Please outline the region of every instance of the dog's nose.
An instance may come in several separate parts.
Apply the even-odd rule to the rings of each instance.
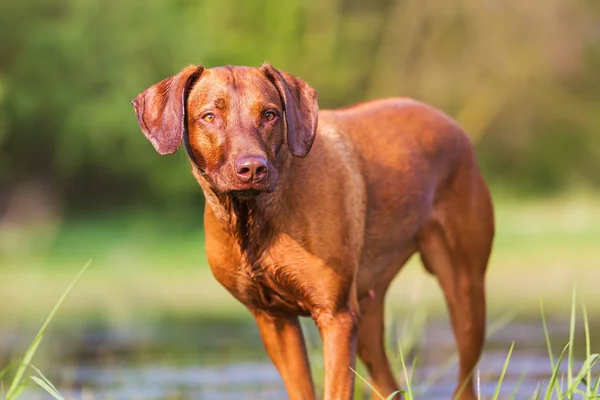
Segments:
[[[268,172],[266,159],[261,156],[244,155],[237,158],[235,165],[235,170],[239,180],[245,183],[258,182],[262,180],[266,177]]]

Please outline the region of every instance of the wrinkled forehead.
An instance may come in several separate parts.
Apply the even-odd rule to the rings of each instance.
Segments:
[[[244,107],[253,105],[257,103],[270,103],[274,105],[281,106],[280,96],[276,88],[260,70],[256,68],[246,67],[228,67],[218,67],[206,70],[202,74],[190,92],[188,99],[190,105],[202,106],[208,104],[214,105],[218,108],[230,107],[236,105]]]

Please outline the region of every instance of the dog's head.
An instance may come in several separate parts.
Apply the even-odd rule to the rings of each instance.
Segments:
[[[294,157],[304,157],[309,153],[316,134],[318,111],[316,91],[305,82],[289,74],[279,71],[267,63],[259,68],[241,67],[221,67],[206,69],[200,66],[188,66],[179,73],[152,86],[137,96],[132,102],[142,131],[160,154],[171,154],[177,151],[183,141],[187,141],[188,154],[218,192],[246,196],[276,190],[282,151],[289,151]]]

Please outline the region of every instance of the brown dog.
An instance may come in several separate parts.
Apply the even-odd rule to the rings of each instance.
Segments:
[[[483,348],[485,324],[484,276],[492,244],[494,225],[491,198],[477,165],[471,142],[455,122],[435,109],[409,99],[378,100],[330,111],[318,110],[316,91],[303,81],[266,64],[259,68],[241,67],[205,68],[193,65],[143,91],[133,102],[140,128],[161,155],[175,153],[183,140],[192,163],[193,173],[206,196],[205,223],[207,259],[216,279],[253,313],[267,351],[281,375],[291,399],[315,399],[315,394],[298,316],[312,316],[323,338],[326,400],[353,398],[355,351],[368,368],[374,387],[385,396],[398,389],[384,350],[383,301],[390,282],[412,254],[418,251],[427,270],[436,276],[445,294],[460,357],[457,395],[461,399],[475,399],[471,375]]]

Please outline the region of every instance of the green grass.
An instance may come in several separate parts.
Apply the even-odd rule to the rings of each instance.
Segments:
[[[61,306],[61,319],[98,318],[115,324],[165,314],[247,317],[247,310],[214,281],[205,259],[204,242],[200,213],[190,216],[176,213],[166,216],[154,213],[131,212],[64,220],[57,226],[44,229],[23,227],[8,231],[0,229],[0,317],[4,330],[9,331],[21,323],[35,324],[44,318],[47,309],[63,291],[63,282],[68,281],[88,258],[94,258],[94,267],[71,295],[71,300]],[[600,291],[597,284],[600,280],[600,197],[596,195],[574,195],[562,198],[525,200],[505,198],[496,198],[497,234],[487,279],[487,290],[489,314],[492,320],[508,312],[537,317],[539,300],[543,300],[548,315],[568,315],[571,311],[572,284],[577,283],[579,296],[586,299],[589,315],[600,315]],[[435,279],[425,273],[417,260],[413,259],[394,281],[387,298],[388,315],[409,320],[411,327],[401,334],[403,355],[410,357],[414,343],[424,328],[423,313],[415,314],[414,304],[423,305],[429,315],[446,314],[443,298]],[[420,383],[426,385],[435,384],[435,375]],[[450,360],[438,369],[443,372],[454,360]],[[586,382],[591,382],[591,376],[585,376]],[[572,370],[573,380],[578,375]],[[588,323],[598,323],[596,318]]]
[[[590,350],[591,346],[586,306],[582,306],[584,318],[584,329],[586,333],[586,358],[583,363],[581,368],[575,375],[574,366],[575,329],[576,319],[576,298],[574,290],[571,305],[571,312],[569,340],[555,363],[552,347],[549,338],[549,334],[544,321],[544,327],[546,342],[548,347],[550,364],[552,368],[552,375],[545,389],[544,399],[548,400],[552,399],[552,394],[556,393],[556,398],[572,400],[577,395],[585,399],[595,399],[600,398],[600,374],[595,381],[592,378],[592,371],[594,367],[600,360],[600,354],[594,353],[593,355]],[[565,354],[567,355],[566,361],[568,370],[566,375],[559,379],[560,371]],[[542,391],[536,394],[536,399],[541,395]]]
[[[0,306],[0,315],[5,323],[22,319],[39,320],[42,307],[62,292],[59,282],[69,277],[88,258],[94,258],[96,266],[76,296],[76,300],[64,306],[65,315],[97,314],[107,318],[126,318],[132,314],[160,312],[218,314],[242,314],[246,311],[213,279],[205,259],[202,226],[199,215],[188,217],[175,214],[167,217],[151,213],[133,212],[63,221],[56,229],[40,230],[47,233],[45,240],[39,241],[39,235],[30,236],[25,228],[11,232],[0,232],[11,246],[0,248],[0,292],[4,296]],[[497,234],[487,279],[488,306],[492,315],[502,314],[506,309],[514,309],[536,315],[539,297],[543,299],[550,313],[569,313],[571,286],[576,282],[580,294],[588,299],[591,313],[600,311],[600,295],[596,282],[600,281],[600,206],[600,196],[577,195],[572,197],[538,200],[496,199]],[[417,260],[413,258],[392,285],[388,298],[388,304],[395,314],[406,313],[405,304],[417,296],[434,312],[445,313],[445,308],[441,293],[434,279],[425,273]]]
[[[41,342],[50,323],[61,306],[81,276],[88,268],[91,263],[91,259],[84,266],[75,277],[64,291],[42,325],[20,362],[16,363],[17,368],[11,381],[6,394],[0,394],[0,398],[7,400],[15,400],[18,398],[25,387],[26,383],[24,376],[27,370],[32,367],[38,375],[31,377],[35,382],[50,394],[57,400],[64,400],[52,383],[48,380],[40,370],[31,365],[32,360]],[[0,370],[0,383],[3,376],[7,374],[13,365],[12,364]]]
[[[578,360],[574,357],[576,317],[577,313],[575,292],[574,290],[571,305],[569,339],[557,359],[550,342],[550,335],[548,331],[543,306],[541,309],[542,321],[548,353],[549,367],[548,371],[549,377],[547,381],[543,380],[539,382],[539,389],[527,398],[548,400],[557,399],[572,400],[576,398],[586,400],[600,399],[600,370],[593,369],[600,361],[600,354],[591,352],[590,330],[586,306],[581,305],[585,335],[586,356],[579,370],[575,372],[575,366]],[[386,396],[378,392],[370,383],[363,370],[359,372],[353,369],[358,381],[355,397],[360,399],[365,397],[365,387],[372,391],[379,400],[392,400],[397,393],[401,393],[405,400],[411,400],[423,398],[422,393],[433,387],[437,382],[436,377],[419,383],[412,378],[418,353],[412,360],[412,365],[408,366],[400,343],[400,355],[401,371],[404,378],[404,389]],[[509,349],[502,369],[496,383],[496,388],[491,398],[493,400],[502,399],[501,390],[506,374],[510,367],[510,360],[516,342],[513,342]],[[524,372],[514,386],[510,399],[515,399],[517,391],[526,374]],[[476,392],[480,400],[485,399],[481,395],[480,386],[479,371],[474,371],[476,375]],[[452,363],[456,363],[458,359],[455,354],[448,359]],[[445,368],[442,364],[437,379],[443,374]],[[488,329],[488,335],[494,335],[496,328]],[[567,373],[561,372],[562,368],[566,363]],[[506,321],[502,321],[498,326],[505,326]],[[322,374],[323,370],[318,370],[317,374]]]
[[[540,389],[531,395],[531,399],[539,399],[550,400],[554,398],[570,400],[577,398],[589,400],[600,399],[600,374],[595,378],[593,368],[600,360],[600,354],[591,352],[590,330],[587,309],[583,304],[582,310],[585,338],[586,357],[579,371],[575,371],[576,359],[574,353],[577,304],[575,290],[573,290],[570,308],[569,340],[556,360],[550,340],[550,334],[547,327],[543,305],[541,309],[542,321],[548,353],[550,376],[547,382],[540,382]],[[21,360],[0,369],[0,388],[4,388],[3,379],[12,368],[17,367],[6,393],[0,390],[0,400],[18,400],[27,382],[23,377],[30,368],[37,374],[29,377],[56,400],[65,400],[54,385],[39,369],[30,364],[43,338],[50,323],[80,277],[89,267],[89,261],[79,272],[62,294],[41,327]],[[413,373],[418,355],[414,356],[411,365],[407,364],[405,354],[412,353],[416,337],[422,335],[426,318],[424,309],[416,308],[409,320],[408,329],[404,330],[399,345],[401,369],[404,379],[404,389],[386,396],[376,391],[362,374],[353,370],[359,381],[356,391],[359,399],[363,397],[365,388],[370,388],[381,400],[391,400],[397,393],[401,393],[406,400],[412,400],[421,398],[419,393],[436,384],[435,380],[421,385],[419,391],[413,389],[420,382],[415,382]],[[497,381],[496,389],[491,399],[495,400],[500,399],[500,392],[514,347],[514,341],[508,351],[506,359]],[[507,320],[500,320],[488,328],[488,335],[493,334],[501,327],[506,326]],[[323,364],[317,364],[317,375],[323,376]],[[567,374],[560,372],[563,362],[567,364]],[[478,371],[474,371],[477,377],[477,393],[480,393]],[[510,399],[514,399],[519,383],[518,381]],[[456,353],[449,360],[456,363]],[[322,380],[316,386],[322,386]],[[479,395],[477,399],[484,400]]]
[[[4,330],[9,331],[21,323],[35,324],[44,318],[48,306],[63,293],[63,282],[68,281],[87,258],[94,258],[94,269],[88,271],[69,301],[61,306],[61,319],[100,319],[116,324],[161,314],[248,317],[247,311],[214,281],[205,259],[203,233],[199,217],[165,219],[155,214],[131,213],[64,221],[41,242],[38,235],[28,235],[28,231],[8,232],[12,239],[0,244],[11,243],[10,252],[0,246],[0,294],[0,316]],[[590,323],[598,323],[597,319],[588,320],[588,315],[600,315],[600,292],[597,284],[600,280],[600,197],[575,196],[571,198],[521,201],[502,199],[496,201],[497,235],[487,280],[488,307],[492,321],[507,313],[534,316],[539,315],[538,303],[542,298],[547,315],[573,315],[571,296],[573,284],[577,283],[578,295],[589,305],[584,314],[587,366],[597,362],[590,346]],[[415,344],[425,328],[426,315],[445,314],[445,304],[435,279],[425,273],[417,260],[413,259],[393,284],[387,299],[389,315],[409,321],[400,335],[401,357],[395,362],[408,385],[406,396],[417,396],[423,388],[430,387],[456,362],[456,354],[441,365],[435,373],[418,383],[412,377],[412,357]],[[558,360],[549,347],[549,362],[556,373],[555,379],[542,387],[537,398],[545,399],[551,386],[553,394],[565,398],[583,386],[588,399],[598,394],[598,378],[593,376],[591,369],[582,376],[575,370],[563,377],[558,374]],[[572,365],[574,348],[572,339],[560,361]],[[310,355],[317,370],[320,349],[315,348]],[[38,381],[52,391],[51,383],[38,374]],[[369,389],[367,385],[357,385],[357,395]],[[365,370],[358,366],[357,373],[364,377]],[[0,381],[7,376],[5,371],[0,376]]]

